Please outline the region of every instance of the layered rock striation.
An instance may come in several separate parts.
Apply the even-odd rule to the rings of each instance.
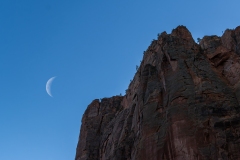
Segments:
[[[169,34],[164,32],[159,35],[158,39],[153,41],[144,54],[143,59],[135,75],[128,88],[125,96],[116,96],[109,98],[105,98],[100,101],[96,99],[88,106],[83,116],[79,140],[76,153],[76,160],[175,160],[230,159],[235,160],[240,159],[240,26],[232,30],[227,29],[221,37],[215,36],[205,36],[198,45],[187,28],[183,26],[179,26]]]

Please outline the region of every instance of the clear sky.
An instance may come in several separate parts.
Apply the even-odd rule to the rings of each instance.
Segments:
[[[226,28],[234,28],[240,24],[240,0],[222,0],[213,1],[207,0],[196,1],[192,0],[168,0],[162,1],[158,0],[146,1],[140,0],[136,1],[122,0],[94,0],[90,1],[82,0],[0,0],[0,7],[0,137],[0,160],[73,160],[75,156],[75,150],[77,145],[82,116],[88,104],[94,99],[113,96],[120,94],[124,95],[130,81],[133,77],[143,55],[143,51],[146,50],[152,40],[157,38],[157,34],[165,31],[170,32],[179,25],[186,25],[195,39],[204,35],[221,35]],[[54,80],[51,87],[53,98],[47,94],[45,88],[46,83],[52,76],[57,76]]]

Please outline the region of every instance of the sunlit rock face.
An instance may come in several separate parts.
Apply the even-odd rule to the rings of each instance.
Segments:
[[[83,116],[79,140],[76,152],[76,160],[162,160],[193,160],[214,159],[223,160],[228,159],[235,160],[240,159],[240,44],[240,26],[233,30],[227,29],[222,37],[214,36],[204,36],[199,45],[195,42],[187,28],[183,26],[178,26],[170,35],[165,32],[161,33],[156,41],[154,40],[145,52],[143,59],[135,75],[128,88],[125,96],[116,96],[100,100],[94,100],[88,107]]]

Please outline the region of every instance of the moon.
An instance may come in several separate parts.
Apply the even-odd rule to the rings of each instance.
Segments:
[[[49,79],[46,84],[46,92],[47,92],[49,96],[53,97],[51,93],[51,87],[53,80],[57,77],[53,77]]]

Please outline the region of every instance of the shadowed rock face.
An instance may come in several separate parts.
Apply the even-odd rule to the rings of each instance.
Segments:
[[[235,160],[240,159],[240,26],[233,30],[226,30],[222,37],[214,36],[206,36],[201,40],[200,44],[196,44],[187,28],[182,25],[173,30],[171,34],[164,32],[155,40],[151,44],[145,53],[140,66],[128,88],[127,92],[125,96],[115,96],[111,98],[105,98],[101,101],[95,100],[89,105],[83,116],[79,140],[75,160],[157,160],[216,159],[222,160],[229,159]]]

